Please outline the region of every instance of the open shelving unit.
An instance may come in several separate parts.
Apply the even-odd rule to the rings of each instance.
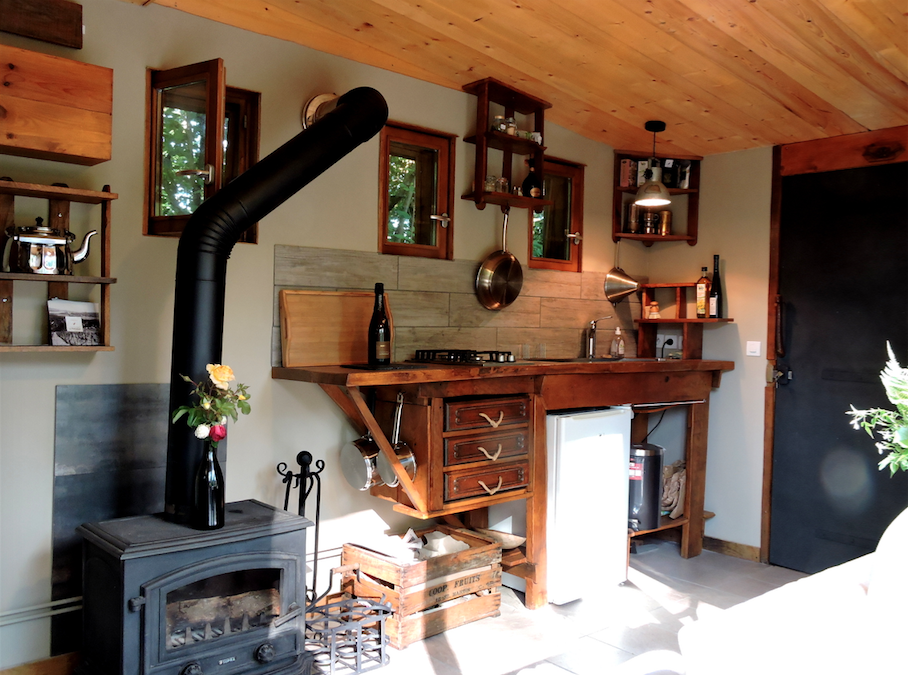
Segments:
[[[74,202],[101,206],[100,241],[100,276],[50,275],[22,273],[0,272],[0,352],[83,352],[114,351],[110,343],[110,289],[117,279],[110,277],[110,242],[111,202],[119,197],[106,186],[100,191],[69,188],[64,185],[44,185],[18,182],[0,178],[0,251],[5,251],[7,243],[6,228],[14,226],[15,200],[17,196],[48,200],[48,213],[47,224],[55,229],[69,230],[70,203]],[[59,346],[47,344],[12,344],[14,286],[15,282],[46,283],[48,298],[68,299],[70,284],[98,285],[100,289],[99,313],[101,341],[99,345],[85,346]]]
[[[632,201],[638,190],[636,184],[624,187],[620,185],[621,160],[638,160],[651,158],[651,153],[617,150],[615,154],[615,165],[613,187],[613,241],[617,242],[621,239],[641,241],[645,246],[649,247],[658,242],[673,241],[685,241],[691,246],[696,245],[698,238],[699,197],[700,175],[700,163],[701,157],[657,154],[656,158],[663,159],[690,160],[691,164],[689,188],[668,188],[669,195],[683,197],[686,202],[686,206],[679,200],[674,200],[670,206],[661,207],[657,210],[669,209],[677,214],[684,210],[686,217],[686,233],[663,235],[655,234],[633,233],[626,231],[626,206]]]
[[[541,209],[552,202],[547,200],[501,192],[484,190],[485,179],[489,170],[489,149],[502,151],[502,163],[500,175],[507,179],[509,188],[513,189],[512,159],[514,155],[533,157],[535,170],[542,183],[544,179],[543,172],[545,147],[531,140],[491,129],[490,104],[498,104],[504,108],[505,118],[517,114],[533,116],[534,131],[544,134],[544,110],[551,107],[550,103],[519,91],[493,78],[486,78],[464,86],[463,91],[477,96],[476,133],[463,139],[476,146],[474,181],[473,191],[461,197],[466,200],[473,201],[478,209],[484,209],[487,204],[496,204],[505,212],[511,207]]]
[[[660,289],[673,289],[676,314],[675,318],[665,318],[653,319],[643,318],[636,320],[639,329],[637,343],[638,356],[649,358],[656,357],[656,338],[658,326],[667,324],[680,325],[682,329],[682,359],[702,359],[703,327],[707,324],[719,324],[733,322],[732,318],[687,318],[687,291],[696,289],[696,282],[640,284],[642,308],[646,308],[655,298],[655,290]]]

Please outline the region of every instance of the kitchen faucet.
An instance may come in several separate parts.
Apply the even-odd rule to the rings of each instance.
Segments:
[[[590,321],[587,336],[587,352],[586,357],[591,359],[595,357],[597,323],[605,319],[611,319],[613,316],[606,316]]]

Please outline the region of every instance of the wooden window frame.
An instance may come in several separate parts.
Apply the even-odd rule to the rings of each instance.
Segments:
[[[145,194],[143,234],[151,236],[179,237],[191,215],[159,216],[154,213],[156,198],[156,177],[160,171],[161,145],[159,121],[161,101],[160,92],[164,88],[200,81],[206,82],[206,118],[220,120],[219,124],[209,125],[206,131],[205,152],[206,162],[213,167],[213,179],[204,187],[204,199],[210,198],[235,176],[225,177],[223,170],[223,122],[229,108],[245,118],[244,129],[237,147],[233,148],[237,160],[235,175],[241,174],[259,160],[261,93],[227,86],[222,58],[167,70],[148,69],[147,76]],[[257,243],[257,222],[245,231],[239,241],[249,243]]]
[[[379,208],[378,251],[383,254],[424,257],[453,260],[453,241],[454,219],[453,215],[455,147],[456,135],[389,120],[380,133]],[[447,214],[447,223],[436,221],[436,245],[394,243],[387,241],[387,217],[389,205],[388,182],[390,163],[390,148],[392,141],[433,149],[438,152],[438,179],[436,187],[437,211],[441,214]]]
[[[570,232],[580,235],[579,243],[571,245],[573,253],[570,260],[533,257],[533,210],[528,211],[528,266],[532,269],[546,269],[573,272],[582,272],[584,183],[585,165],[567,160],[550,157],[545,157],[544,164],[544,176],[556,175],[566,177],[571,180],[571,211]]]

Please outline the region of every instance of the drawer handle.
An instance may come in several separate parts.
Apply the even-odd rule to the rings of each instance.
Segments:
[[[487,492],[489,496],[493,495],[501,489],[503,481],[501,476],[499,476],[497,487],[490,489],[482,480],[478,480],[479,485]]]
[[[481,446],[477,446],[477,449],[488,459],[494,462],[498,459],[502,450],[502,444],[499,444],[497,450],[494,455],[491,455],[486,449]]]
[[[484,413],[479,412],[479,416],[487,420],[487,421],[491,427],[496,428],[500,425],[503,420],[504,416],[503,411],[499,411],[498,421],[493,421],[491,417]]]

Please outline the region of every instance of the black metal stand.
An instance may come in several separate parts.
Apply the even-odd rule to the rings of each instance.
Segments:
[[[314,605],[318,598],[314,588],[317,579],[320,526],[321,474],[325,467],[324,459],[315,461],[316,470],[312,472],[313,455],[307,451],[301,451],[295,459],[301,468],[300,473],[294,473],[284,461],[277,465],[277,472],[283,477],[282,481],[286,486],[283,510],[289,510],[290,493],[292,489],[299,489],[298,515],[305,517],[306,502],[314,487],[316,488],[315,501],[313,560],[313,588],[306,590],[306,602],[308,607]]]

